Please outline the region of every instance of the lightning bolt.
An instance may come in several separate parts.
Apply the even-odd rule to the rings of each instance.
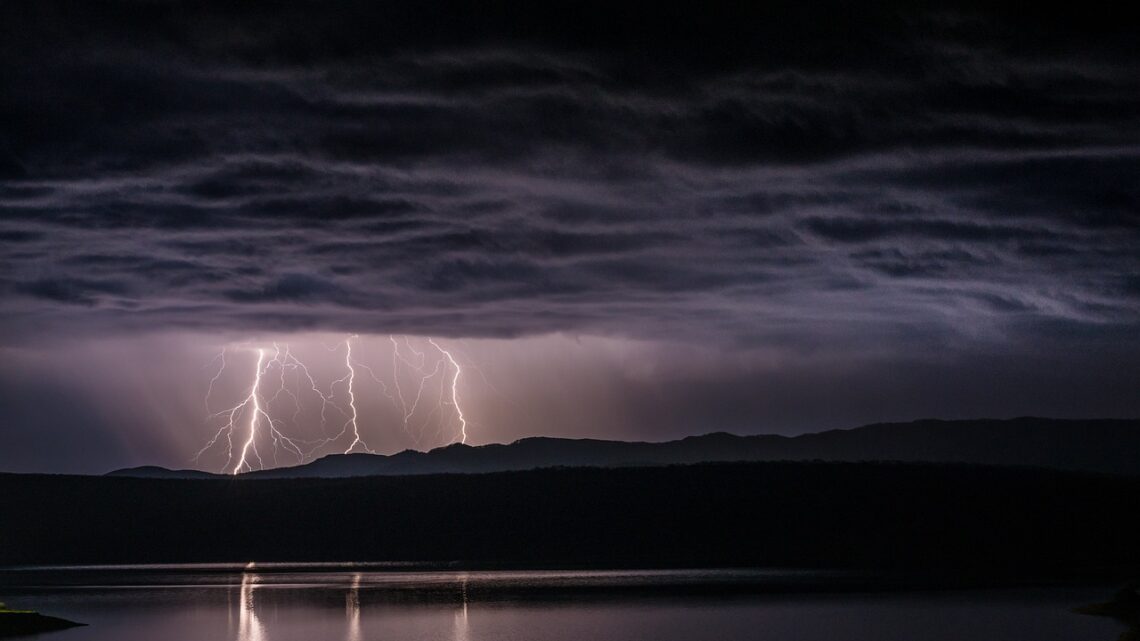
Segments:
[[[345,364],[349,372],[347,379],[347,384],[349,404],[351,411],[351,416],[349,422],[352,427],[354,439],[344,453],[348,454],[359,444],[367,453],[375,453],[365,444],[360,435],[358,423],[358,412],[355,403],[355,393],[354,389],[355,373],[352,356],[351,345],[351,341],[355,336],[345,340],[346,353],[345,356]]]
[[[272,421],[267,413],[262,409],[259,391],[261,379],[264,372],[262,365],[264,358],[264,349],[257,349],[258,357],[255,380],[249,396],[243,402],[243,406],[248,403],[252,403],[252,409],[248,431],[249,435],[242,449],[238,462],[231,473],[237,475],[247,464],[251,470],[253,465],[247,462],[247,455],[251,450],[258,460],[259,468],[264,466],[256,447],[256,439],[259,420],[263,415],[267,421]]]
[[[396,393],[393,399],[397,402],[402,413],[404,431],[419,448],[423,430],[437,411],[442,412],[444,406],[454,406],[460,434],[450,441],[466,443],[468,422],[460,404],[459,381],[463,370],[450,350],[444,349],[430,337],[425,340],[440,354],[430,371],[427,369],[428,357],[426,353],[415,348],[408,337],[403,337],[403,348],[412,354],[418,363],[403,354],[400,341],[394,336],[388,336],[392,346],[393,387]],[[426,382],[437,376],[441,376],[440,399],[436,406],[424,419],[418,429],[413,429],[413,418],[419,410]],[[418,375],[414,395],[406,394],[400,383],[401,373],[401,364]],[[441,375],[451,371],[450,402],[443,402],[443,398],[445,381]]]
[[[346,419],[352,420],[352,416],[332,400],[332,389],[327,395],[319,388],[305,364],[292,353],[290,347],[286,345],[283,353],[278,345],[274,343],[275,354],[268,366],[275,365],[279,368],[279,386],[277,391],[267,402],[267,406],[271,405],[277,398],[284,394],[292,400],[293,404],[292,424],[296,427],[298,418],[302,410],[299,396],[302,376],[310,389],[321,401],[320,427],[323,434],[327,425],[328,407],[332,407]],[[282,448],[296,455],[300,450],[299,443],[308,449],[300,454],[300,463],[311,457],[321,448],[329,443],[331,439],[302,440],[285,437],[277,433],[278,440],[275,440],[275,463],[278,441],[287,444]],[[297,392],[292,391],[287,387],[286,372],[293,372]]]
[[[291,357],[290,349],[288,345],[285,346],[284,356],[277,343],[273,343],[274,349],[274,356],[269,365],[278,365],[279,382],[277,392],[265,402],[267,407],[272,406],[277,400],[283,394],[289,397],[292,401],[294,408],[294,412],[292,416],[294,424],[301,411],[300,401],[296,393],[289,389],[286,380],[286,374],[290,369],[288,362]]]
[[[416,447],[420,447],[421,437],[418,431],[414,433],[410,428],[410,419],[414,414],[423,390],[423,385],[430,376],[423,376],[424,357],[422,353],[415,350],[411,345],[408,339],[404,336],[404,343],[411,352],[420,357],[420,365],[416,365],[401,354],[400,346],[395,337],[390,335],[389,339],[392,345],[393,351],[392,365],[394,386],[396,390],[396,397],[399,402],[401,411],[403,415],[403,430],[413,441]],[[401,362],[421,376],[414,400],[410,409],[400,383],[400,370],[399,366]]]
[[[258,349],[258,361],[256,366],[254,383],[246,397],[236,405],[228,409],[211,415],[213,417],[225,415],[229,418],[226,423],[222,425],[214,435],[195,456],[192,460],[197,461],[202,455],[216,444],[224,434],[226,438],[227,461],[224,467],[228,468],[233,459],[233,435],[238,428],[236,424],[246,407],[253,403],[257,393],[262,371],[263,351]],[[216,381],[225,367],[223,360],[223,365],[211,381],[211,387],[207,394],[207,407],[208,405],[208,396],[212,388],[213,381]],[[256,428],[256,413],[251,427]]]
[[[254,379],[246,396],[237,404],[212,416],[226,416],[226,421],[192,460],[196,461],[225,435],[227,460],[223,469],[227,469],[234,460],[234,436],[240,429],[238,423],[245,415],[249,417],[246,437],[235,465],[229,473],[234,474],[264,467],[264,462],[257,447],[257,441],[262,420],[273,445],[273,462],[278,463],[277,453],[281,449],[286,450],[303,461],[305,456],[297,441],[283,434],[278,427],[279,422],[274,421],[267,411],[267,404],[263,404],[262,383],[264,376],[273,364],[280,362],[280,349],[275,347],[275,356],[266,364],[265,349],[257,349],[258,356],[254,372]],[[221,373],[220,369],[212,380],[216,380]],[[256,459],[257,467],[252,463]]]
[[[330,398],[336,386],[341,384],[345,386],[348,399],[349,411],[340,410],[347,417],[339,433],[333,436],[317,441],[317,449],[334,442],[348,434],[350,426],[354,439],[343,453],[348,454],[359,445],[362,450],[368,453],[375,454],[376,452],[370,448],[361,436],[359,426],[359,413],[356,405],[355,382],[357,364],[352,355],[351,341],[358,337],[354,335],[344,340],[345,352],[345,358],[344,363],[348,373],[330,384]],[[335,345],[330,351],[337,349]],[[324,413],[322,409],[322,418]]]
[[[416,412],[423,394],[423,390],[427,381],[437,375],[440,371],[443,360],[441,358],[436,364],[434,369],[430,372],[422,375],[418,384],[416,394],[410,407],[406,409],[403,420],[406,429],[411,418]]]
[[[320,414],[322,434],[327,423],[327,411],[329,406],[331,406],[344,417],[348,418],[348,413],[341,407],[332,401],[332,389],[327,396],[319,389],[307,366],[294,356],[290,356],[291,363],[287,364],[302,375],[303,375],[308,384],[311,391],[321,399],[321,410]],[[313,441],[313,443],[319,443],[322,441]]]
[[[225,414],[228,414],[229,419],[226,424],[222,425],[214,435],[198,453],[193,457],[192,461],[197,462],[203,454],[215,445],[219,441],[223,434],[226,435],[227,451],[227,464],[223,467],[227,467],[232,459],[232,441],[233,431],[237,428],[234,424],[238,413],[243,408],[242,404],[217,413],[210,413],[210,398],[213,392],[214,385],[226,369],[226,362],[225,357],[227,348],[223,347],[220,353],[203,367],[207,367],[214,362],[220,361],[219,369],[210,380],[205,397],[204,402],[207,412],[211,418]]]
[[[212,393],[214,385],[226,368],[225,354],[226,356],[226,347],[223,347],[220,353],[205,366],[207,367],[214,362],[220,360],[220,364],[219,368],[209,382],[208,388],[205,397],[205,404],[207,413],[210,412],[209,400]]]
[[[432,338],[427,338],[428,342],[445,356],[454,370],[454,374],[451,383],[451,401],[449,404],[455,408],[458,420],[460,424],[460,434],[457,440],[461,443],[466,443],[467,437],[467,422],[459,402],[458,387],[458,382],[461,375],[461,368],[450,352],[439,346]]]
[[[258,347],[251,381],[242,399],[231,407],[208,415],[211,421],[219,416],[225,421],[192,459],[196,462],[213,447],[224,445],[226,460],[221,470],[233,474],[264,469],[269,460],[261,449],[272,446],[272,464],[280,465],[280,454],[285,453],[300,463],[314,458],[332,444],[348,442],[343,454],[360,451],[375,454],[362,434],[363,423],[359,403],[358,374],[370,377],[397,409],[405,431],[418,448],[429,425],[436,424],[436,434],[447,442],[466,443],[471,423],[463,410],[460,388],[464,370],[452,349],[446,349],[430,337],[424,339],[431,349],[417,348],[408,337],[389,336],[393,351],[391,386],[377,375],[373,368],[359,361],[353,349],[357,336],[353,334],[343,341],[344,375],[323,388],[288,344],[273,343],[272,348]],[[309,395],[315,395],[320,404],[320,437],[312,441],[288,435],[282,430],[289,424],[292,431],[300,429],[303,415],[308,417]],[[208,384],[204,403],[209,412],[216,385],[227,367],[228,348],[224,348],[206,366],[219,363]],[[338,434],[330,435],[326,428],[333,412],[344,418]],[[425,389],[433,379],[439,382],[438,398],[427,404]],[[402,385],[401,380],[411,376],[414,387]],[[327,348],[339,352],[339,344]],[[454,428],[453,436],[443,436]]]
[[[379,378],[375,372],[371,367],[356,360],[352,362],[356,367],[360,368],[366,372],[372,380],[381,386],[381,390],[384,396],[391,400],[396,401],[389,390],[386,382]]]
[[[407,336],[404,336],[404,343],[410,352],[411,351],[419,360],[419,368],[422,369],[426,362],[426,354],[415,349],[410,340]]]

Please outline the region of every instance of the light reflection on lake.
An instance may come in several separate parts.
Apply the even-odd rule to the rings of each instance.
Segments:
[[[842,585],[842,575],[774,571],[580,572],[426,572],[357,567],[250,565],[246,566],[186,566],[18,571],[0,570],[0,600],[91,624],[38,638],[63,641],[461,641],[613,639],[617,641],[679,641],[683,639],[833,641],[841,639],[960,641],[1115,640],[1123,628],[1114,621],[1071,613],[1074,606],[1107,598],[1109,587],[881,593],[803,593],[829,584]]]
[[[242,579],[240,593],[237,639],[241,641],[264,641],[264,633],[262,624],[258,617],[256,605],[254,599],[254,589],[258,581],[258,575],[248,572],[242,574]]]

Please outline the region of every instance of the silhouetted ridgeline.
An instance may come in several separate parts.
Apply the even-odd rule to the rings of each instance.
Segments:
[[[661,443],[628,442],[585,439],[525,438],[513,443],[478,446],[453,445],[428,452],[406,451],[389,456],[364,454],[330,455],[306,465],[248,473],[249,478],[302,478],[485,472],[532,469],[555,466],[617,466],[682,464],[718,461],[768,461],[791,460],[956,462],[995,465],[1020,465],[1121,474],[1140,474],[1140,420],[1061,420],[1023,417],[1011,420],[925,421],[870,425],[850,430],[837,430],[794,437],[771,436],[740,436],[718,433]],[[197,478],[205,474],[194,471],[172,471],[151,466],[111,472],[118,476]]]
[[[1140,552],[1133,523],[1140,500],[1140,478],[1089,475],[1042,470],[946,465],[812,463],[735,463],[651,468],[579,468],[468,475],[272,480],[235,479],[186,480],[0,474],[0,564],[250,561],[418,561],[508,566],[784,566],[964,571],[997,574],[1039,575],[1105,573],[1126,575],[1140,570]]]

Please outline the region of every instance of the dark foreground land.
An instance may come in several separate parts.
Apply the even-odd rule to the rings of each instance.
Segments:
[[[869,463],[733,463],[645,468],[566,468],[490,474],[275,480],[188,480],[0,474],[0,565],[281,561],[415,561],[476,567],[594,567],[790,566],[1019,578],[1128,577],[1140,571],[1140,555],[1135,536],[1135,507],[1140,504],[1140,478],[1030,469],[953,465]]]
[[[29,635],[81,626],[84,624],[69,621],[28,611],[14,611],[5,609],[0,603],[0,638]]]

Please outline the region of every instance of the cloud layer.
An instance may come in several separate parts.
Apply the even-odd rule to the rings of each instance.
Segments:
[[[780,6],[761,16],[713,12],[671,43],[665,16],[642,23],[620,16],[590,39],[591,19],[570,20],[573,36],[559,37],[548,14],[523,15],[518,23],[491,14],[478,38],[451,24],[434,36],[421,19],[387,43],[362,27],[391,17],[353,8],[343,16],[306,6],[273,19],[256,6],[241,14],[147,2],[61,20],[48,5],[14,11],[0,104],[6,130],[0,198],[0,287],[9,332],[54,328],[99,332],[174,327],[211,330],[309,329],[496,336],[563,330],[755,342],[974,335],[1046,327],[1071,332],[1135,326],[1140,315],[1140,170],[1140,64],[1115,48],[1108,21],[1085,26],[1099,45],[1088,47],[1079,27],[1057,44],[1047,17],[1032,25],[970,10],[856,16],[848,26],[812,24],[807,12]],[[739,54],[701,48],[701,33],[718,29]],[[748,37],[737,18],[766,25]],[[515,34],[530,20],[535,36]]]

